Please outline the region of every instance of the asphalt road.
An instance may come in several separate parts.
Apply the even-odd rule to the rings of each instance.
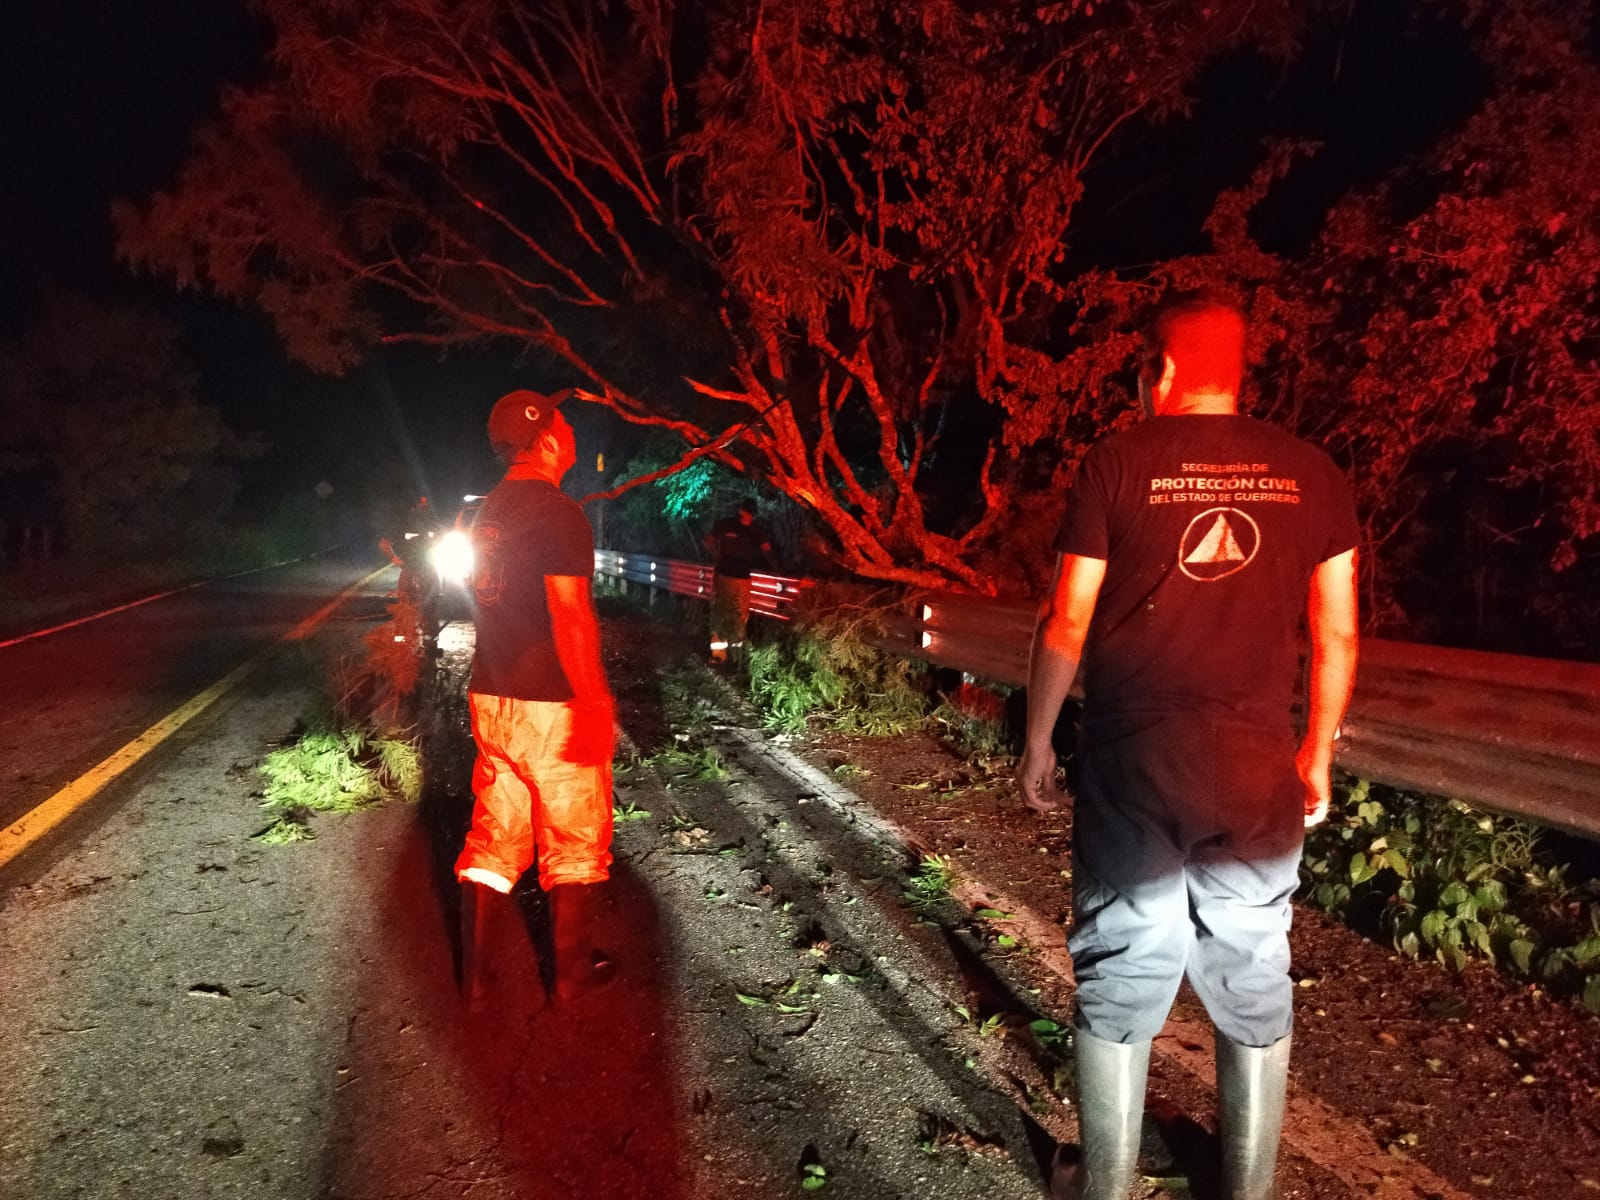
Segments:
[[[376,564],[330,556],[222,579],[49,634],[0,647],[0,829],[5,827],[247,659],[269,647]],[[381,612],[381,593],[375,591],[364,600],[369,613]]]
[[[981,1037],[953,1007],[963,993],[877,911],[901,912],[898,887],[886,879],[841,894],[826,850],[787,833],[786,795],[745,779],[732,806],[725,788],[673,790],[637,771],[623,791],[637,818],[621,823],[601,937],[619,956],[618,980],[578,1005],[552,1008],[539,981],[544,920],[536,890],[507,905],[491,938],[499,970],[487,1011],[464,1014],[455,983],[457,893],[449,868],[470,800],[463,786],[470,748],[458,709],[446,712],[429,797],[419,808],[396,805],[316,822],[317,840],[280,847],[260,844],[260,759],[313,703],[325,665],[381,619],[382,584],[347,607],[310,643],[269,654],[245,682],[38,846],[0,869],[0,1200],[273,1200],[468,1197],[478,1200],[697,1199],[800,1196],[807,1188],[854,1200],[938,1195],[946,1200],[1026,1200],[1042,1187],[1021,1114],[978,1070]],[[330,564],[145,607],[54,646],[27,643],[26,671],[6,671],[10,702],[32,704],[31,737],[8,731],[10,812],[43,795],[269,644],[361,572]]]
[[[625,638],[607,660],[627,724],[688,751],[721,750],[714,771],[640,763],[618,775],[617,859],[599,932],[619,962],[617,981],[575,1006],[551,1007],[540,979],[548,928],[535,888],[504,904],[490,940],[498,975],[485,1012],[465,1014],[456,988],[458,893],[450,868],[467,817],[470,752],[460,694],[471,629],[450,625],[429,733],[431,774],[425,802],[315,820],[316,841],[276,847],[260,844],[260,759],[315,702],[328,666],[382,619],[385,577],[339,608],[313,639],[285,645],[283,636],[366,571],[360,564],[319,563],[230,581],[1,651],[7,818],[47,795],[245,661],[260,660],[244,680],[40,843],[0,868],[0,1200],[382,1200],[454,1196],[480,1200],[714,1200],[821,1195],[851,1200],[1024,1200],[1041,1196],[1054,1142],[1075,1137],[1069,1112],[1019,1030],[998,1027],[997,987],[1025,1008],[1040,984],[993,974],[958,928],[983,904],[1025,914],[988,885],[945,900],[957,919],[944,923],[905,903],[906,846],[847,789],[739,726],[715,703],[687,721],[661,703],[660,663]],[[1286,1198],[1460,1196],[1383,1171],[1353,1182],[1336,1120],[1309,1134],[1297,1115]],[[1207,1075],[1203,1036],[1180,1031],[1168,1052]],[[1045,963],[1060,932],[1038,919],[1023,939]],[[1170,1147],[1146,1150],[1165,1179]]]
[[[315,701],[322,657],[349,648],[352,633],[383,617],[384,581],[373,581],[334,609],[318,640],[284,640],[372,570],[373,564],[328,558],[235,577],[1,649],[0,814],[10,824],[245,662],[257,664],[240,681],[109,785],[89,796],[76,814],[0,868],[0,1199],[25,1200],[49,1196],[184,1198],[221,1194],[193,1169],[243,1152],[238,1128],[282,1130],[282,1139],[261,1141],[298,1172],[318,1159],[294,1143],[306,1113],[297,1078],[321,1079],[321,1040],[304,1016],[305,973],[273,971],[275,957],[304,963],[306,945],[322,946],[327,926],[297,937],[309,890],[249,836],[263,826],[256,762]],[[298,1183],[282,1190],[258,1177],[256,1195],[307,1195]],[[339,968],[312,954],[317,983]],[[253,1001],[251,1017],[237,1025],[233,1017]],[[242,1029],[259,1034],[244,1050]]]

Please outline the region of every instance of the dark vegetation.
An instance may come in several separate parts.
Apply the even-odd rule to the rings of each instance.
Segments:
[[[72,607],[80,598],[109,601],[166,583],[271,563],[329,547],[345,536],[336,509],[310,492],[295,497],[276,491],[267,505],[243,502],[239,470],[268,450],[262,439],[228,428],[217,409],[201,401],[199,373],[183,349],[180,326],[146,310],[108,306],[68,293],[49,297],[37,323],[15,344],[0,347],[0,587],[15,597],[10,609]]]

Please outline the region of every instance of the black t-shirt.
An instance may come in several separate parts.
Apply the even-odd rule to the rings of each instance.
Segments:
[[[470,686],[472,692],[527,700],[566,701],[574,695],[556,653],[544,580],[551,576],[592,576],[594,569],[593,532],[581,508],[552,484],[542,480],[506,478],[486,496],[473,527],[476,642]]]
[[[714,564],[717,573],[728,578],[747,578],[767,563],[769,539],[759,523],[742,524],[737,516],[717,520],[712,529]]]
[[[1349,490],[1339,469],[1323,452],[1255,419],[1240,415],[1161,416],[1095,444],[1082,462],[1057,543],[1059,552],[1101,559],[1108,563],[1085,648],[1086,720],[1092,722],[1196,712],[1274,725],[1285,725],[1297,678],[1296,633],[1306,606],[1310,576],[1319,563],[1355,547],[1360,534]]]

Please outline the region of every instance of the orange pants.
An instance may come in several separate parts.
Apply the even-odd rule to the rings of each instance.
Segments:
[[[565,702],[530,701],[469,692],[471,724],[478,751],[473,772],[474,809],[472,825],[455,868],[459,879],[469,870],[490,873],[506,881],[506,891],[537,860],[540,886],[547,890],[556,884],[604,882],[612,860],[612,767],[569,762],[564,753],[572,728],[572,710]]]

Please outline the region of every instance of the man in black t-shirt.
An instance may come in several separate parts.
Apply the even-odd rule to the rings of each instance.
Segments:
[[[712,553],[715,568],[714,591],[710,617],[710,654],[713,662],[724,662],[730,654],[742,657],[750,607],[750,577],[753,572],[770,565],[772,546],[766,530],[754,519],[757,507],[753,499],[745,499],[734,517],[717,520],[706,540],[707,549]]]
[[[483,501],[473,528],[475,649],[468,692],[472,729],[478,749],[473,775],[475,802],[472,825],[455,867],[463,887],[464,971],[470,1005],[482,999],[481,953],[491,900],[481,889],[507,894],[536,858],[540,885],[549,897],[558,995],[571,998],[598,982],[605,962],[592,951],[591,932],[597,885],[608,879],[611,858],[614,707],[601,663],[598,620],[592,603],[593,535],[583,511],[558,488],[576,457],[575,439],[557,399],[517,390],[500,399],[488,420],[491,443],[510,469]]]
[[[1326,816],[1333,742],[1352,688],[1356,657],[1356,518],[1344,478],[1323,452],[1236,411],[1246,329],[1238,309],[1216,297],[1190,293],[1163,304],[1151,327],[1139,388],[1149,421],[1096,443],[1080,466],[1057,545],[1059,564],[1033,640],[1026,744],[1018,779],[1025,805],[1040,812],[1057,806],[1053,726],[1082,660],[1084,701],[1075,796],[1071,949],[1077,981],[1075,1016],[1082,1162],[1061,1185],[1080,1200],[1123,1200],[1136,1162],[1149,1051],[1185,973],[1215,1022],[1225,1198],[1267,1200],[1271,1196],[1293,1020],[1287,932],[1305,829]],[[1298,673],[1296,632],[1303,612],[1308,618],[1311,657],[1306,733],[1296,749],[1289,717]]]

